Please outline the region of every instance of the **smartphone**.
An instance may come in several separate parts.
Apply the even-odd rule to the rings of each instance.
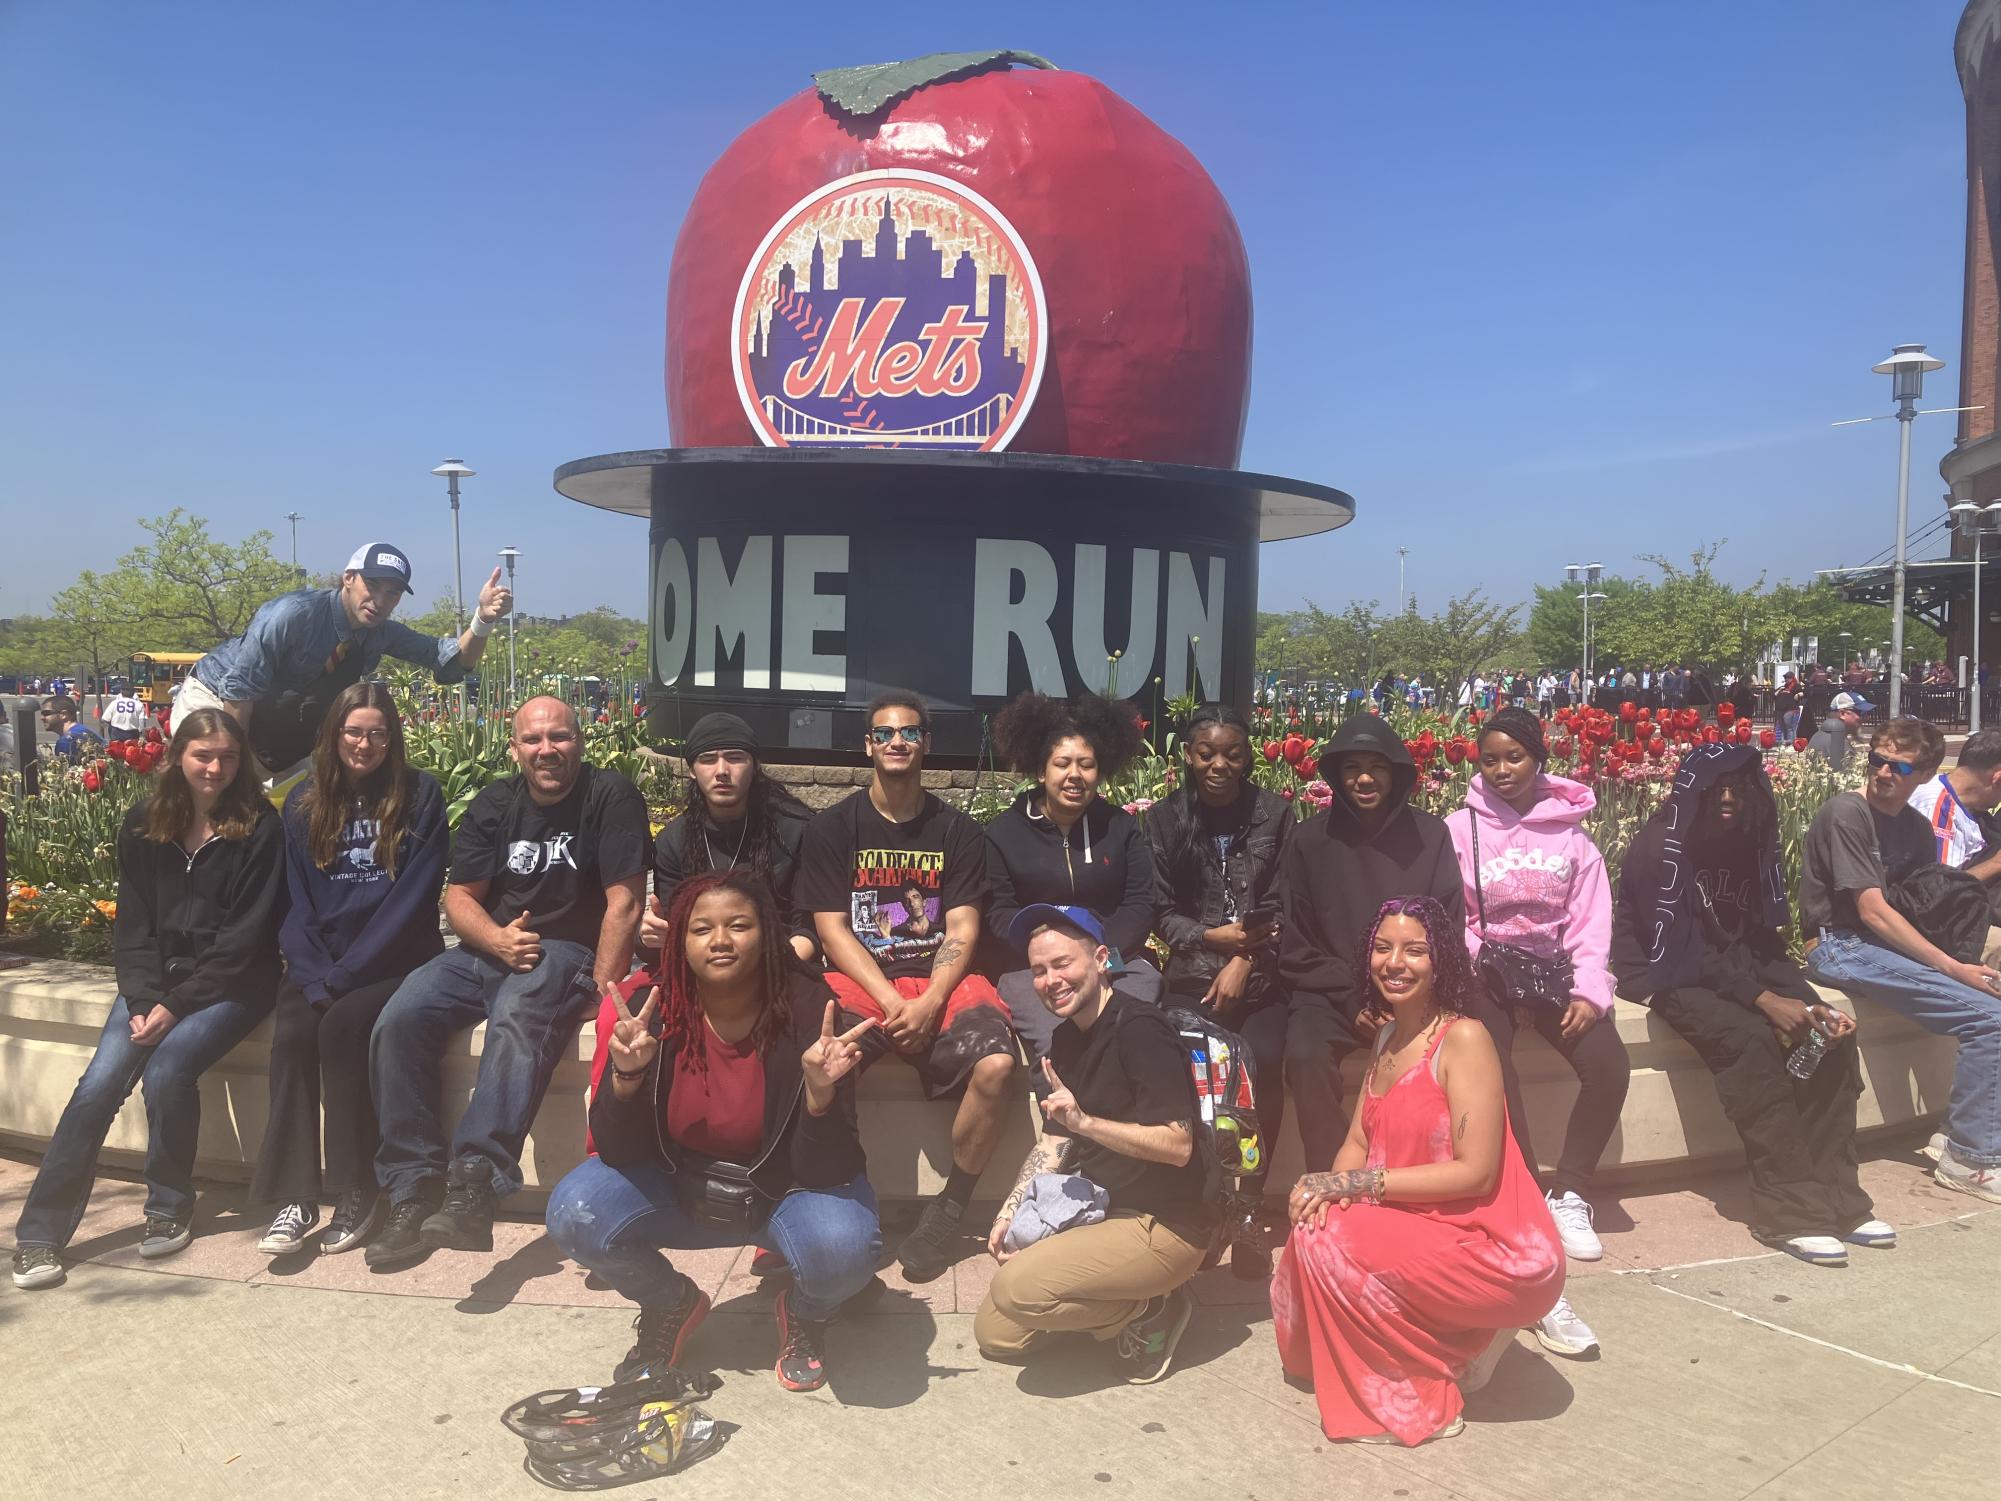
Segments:
[[[1279,908],[1277,902],[1265,902],[1254,907],[1242,916],[1240,923],[1247,931],[1270,927],[1276,922],[1279,915]]]

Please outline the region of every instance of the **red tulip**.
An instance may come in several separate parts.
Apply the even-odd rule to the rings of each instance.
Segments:
[[[1549,742],[1550,749],[1553,755],[1559,757],[1567,757],[1572,753],[1573,743],[1568,736],[1560,736]]]
[[[1704,743],[1711,744],[1721,743],[1722,737],[1720,729],[1712,724],[1704,729],[1702,738]]]
[[[82,780],[84,785],[87,790],[94,793],[101,789],[102,783],[102,778],[97,770],[93,768],[84,772]]]
[[[1305,753],[1305,742],[1298,734],[1290,734],[1285,739],[1282,746],[1282,753],[1288,762],[1296,766]]]
[[[1268,763],[1276,763],[1281,754],[1282,748],[1281,743],[1276,740],[1269,740],[1264,743],[1263,752]]]
[[[1807,737],[1797,737],[1794,741],[1794,749],[1802,753],[1808,749],[1809,741]]]
[[[1665,755],[1667,748],[1667,742],[1660,735],[1655,735],[1648,743],[1647,748],[1649,755],[1654,759],[1659,760]]]
[[[1637,705],[1630,700],[1622,702],[1619,706],[1618,713],[1621,720],[1630,723],[1635,721],[1638,716]]]
[[[1467,754],[1467,749],[1464,741],[1456,738],[1446,744],[1444,751],[1445,756],[1448,762],[1455,766],[1464,762]]]
[[[1761,748],[1765,750],[1771,750],[1776,747],[1777,737],[1773,730],[1767,729],[1759,733],[1759,743]]]
[[[1733,701],[1725,700],[1716,706],[1716,716],[1719,722],[1727,725],[1736,718],[1737,711]]]
[[[1484,711],[1477,709],[1471,709],[1468,716],[1470,725],[1476,727],[1481,724],[1485,716]]]
[[[157,746],[164,744],[164,737],[158,724],[152,724],[147,730],[144,738],[147,744]]]

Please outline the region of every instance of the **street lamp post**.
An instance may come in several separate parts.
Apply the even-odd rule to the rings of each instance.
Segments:
[[[462,477],[472,477],[477,473],[465,465],[461,458],[448,458],[430,472],[447,479],[454,540],[454,584],[455,628],[462,632],[465,625],[462,592],[462,567],[460,551],[460,509],[459,482]]]
[[[1916,402],[1921,399],[1924,374],[1944,368],[1944,362],[1928,355],[1923,344],[1894,345],[1891,357],[1871,367],[1874,373],[1891,375],[1899,430],[1899,463],[1892,612],[1892,650],[1889,716],[1893,719],[1901,716],[1911,425],[1917,415]]]
[[[1844,654],[1843,669],[1845,674],[1849,665],[1849,654],[1850,650],[1849,643],[1852,638],[1852,633],[1844,630],[1837,634],[1844,644],[1843,648]]]
[[[291,527],[291,562],[295,582],[299,579],[301,572],[298,563],[297,524],[302,519],[301,512],[291,511],[286,514]]]
[[[508,709],[511,713],[518,701],[516,694],[516,653],[515,622],[518,611],[518,606],[508,612]],[[511,595],[514,591],[516,563],[520,550],[512,545],[499,550],[498,554],[503,561],[506,571],[508,588]]]
[[[1585,680],[1586,702],[1590,702],[1593,696],[1590,691],[1593,679],[1593,648],[1591,624],[1591,605],[1593,601],[1607,598],[1603,593],[1594,592],[1602,577],[1602,564],[1594,562],[1582,565],[1566,565],[1566,579],[1573,584],[1583,582],[1585,591],[1577,596],[1583,605],[1582,671]]]
[[[1981,727],[1981,715],[1979,670],[1981,658],[1981,605],[1982,539],[1993,517],[2001,514],[2001,499],[1982,505],[1970,500],[1953,502],[1948,508],[1957,529],[1964,535],[1970,536],[1973,543],[1973,574],[1971,651],[1973,671],[1969,708],[1969,734],[1978,733]]]
[[[1405,582],[1405,570],[1408,548],[1401,546],[1397,548],[1399,559],[1399,580],[1398,613],[1400,617],[1404,611],[1406,595]]]

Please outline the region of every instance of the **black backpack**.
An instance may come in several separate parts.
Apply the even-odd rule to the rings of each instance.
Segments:
[[[1987,887],[1966,870],[1935,864],[1921,865],[1888,882],[1884,894],[1891,907],[1905,917],[1918,932],[1946,953],[1964,963],[1980,963],[1985,946],[1992,913]]]
[[[1243,1038],[1192,1010],[1172,1007],[1164,1012],[1187,1056],[1197,1102],[1196,1149],[1203,1166],[1203,1200],[1218,1211],[1219,1224],[1203,1265],[1214,1265],[1225,1248],[1241,1239],[1258,1244],[1270,1147],[1263,1137],[1256,1105],[1252,1055]]]

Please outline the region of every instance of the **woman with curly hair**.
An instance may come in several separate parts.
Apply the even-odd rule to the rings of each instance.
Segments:
[[[1289,1377],[1311,1383],[1329,1439],[1413,1445],[1462,1432],[1463,1394],[1484,1384],[1517,1329],[1537,1322],[1562,1292],[1565,1259],[1549,1209],[1509,1133],[1499,1056],[1486,1029],[1462,1015],[1473,980],[1459,922],[1430,896],[1384,902],[1357,955],[1357,981],[1392,1018],[1380,1031],[1359,1110],[1329,1172],[1308,1172],[1287,1202],[1293,1229],[1273,1280],[1272,1305],[1281,1361]]]
[[[1046,1056],[1056,1020],[1035,994],[1025,953],[1007,936],[1018,911],[1040,903],[1088,909],[1102,927],[1111,956],[1114,988],[1144,1002],[1159,1003],[1163,978],[1144,956],[1155,918],[1154,869],[1141,822],[1099,794],[1100,782],[1121,772],[1139,753],[1144,741],[1133,707],[1092,693],[1065,700],[1027,691],[996,713],[991,728],[993,746],[1005,765],[1034,781],[986,828],[990,898],[984,917],[991,941],[1008,955],[996,987],[1033,1062]],[[1038,1070],[1030,1069],[1038,1094],[1045,1086]]]
[[[679,1362],[689,1337],[710,1311],[710,1297],[659,1254],[660,1248],[703,1249],[752,1244],[782,1256],[792,1282],[776,1299],[778,1382],[794,1392],[823,1386],[825,1328],[843,1303],[871,1282],[881,1250],[880,1222],[856,1126],[852,1081],[863,1056],[858,1041],[876,1022],[836,1032],[837,1005],[823,993],[811,1000],[787,983],[786,936],[768,888],[747,869],[688,877],[675,890],[658,976],[635,1013],[608,1000],[598,1026],[609,1042],[589,1113],[595,1153],[557,1183],[546,1210],[549,1235],[566,1254],[639,1305],[636,1343],[614,1373],[620,1381]]]

